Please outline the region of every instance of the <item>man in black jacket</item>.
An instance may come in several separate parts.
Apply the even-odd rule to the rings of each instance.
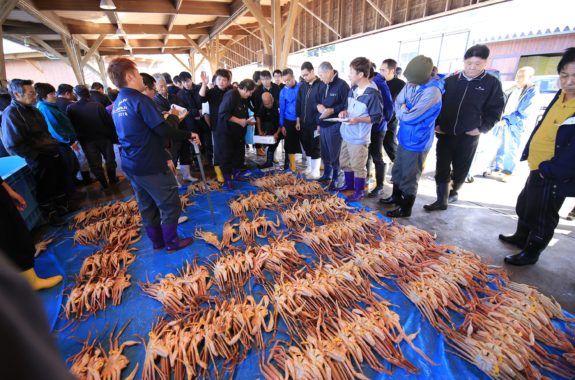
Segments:
[[[58,143],[50,134],[44,117],[34,105],[36,101],[36,94],[31,80],[13,79],[9,85],[9,91],[12,97],[11,103],[4,111],[2,115],[2,140],[7,151],[12,155],[17,155],[25,159],[35,178],[37,186],[36,196],[45,217],[51,225],[62,225],[66,223],[60,218],[72,208],[66,198],[66,192],[65,165],[59,153]]]
[[[73,92],[73,87],[68,84],[60,84],[57,89],[57,98],[56,102],[57,106],[63,113],[67,113],[67,107],[71,104],[77,100]]]
[[[75,128],[80,145],[85,153],[91,170],[93,174],[100,183],[103,189],[109,188],[109,184],[115,184],[119,182],[116,172],[117,167],[113,145],[118,141],[113,122],[111,116],[101,104],[93,101],[87,88],[82,85],[78,85],[73,89],[79,100],[73,104],[69,105],[67,110],[67,114]],[[106,163],[107,180],[102,167],[102,155]]]
[[[325,90],[321,95],[321,101],[317,106],[318,114],[318,122],[320,129],[321,156],[324,164],[324,171],[323,176],[318,180],[326,182],[332,182],[334,189],[338,179],[339,169],[339,158],[342,140],[340,132],[341,122],[329,122],[324,119],[337,117],[340,112],[347,109],[347,100],[349,92],[349,85],[343,80],[339,78],[338,73],[329,62],[322,62],[318,69],[318,73],[321,80],[325,86]],[[312,162],[312,169],[311,178],[319,178],[319,162]]]
[[[435,179],[436,183],[437,201],[424,207],[426,211],[446,210],[448,202],[455,202],[458,197],[458,191],[466,179],[477,148],[480,134],[488,132],[501,117],[505,103],[500,81],[485,71],[489,50],[486,45],[475,45],[468,49],[464,56],[464,70],[458,74],[448,77],[445,81],[445,91],[443,96],[441,113],[436,121],[436,134],[437,138],[436,153],[437,159]],[[453,186],[449,192],[450,179]]]
[[[296,113],[297,117],[296,126],[296,130],[301,131],[301,142],[307,157],[307,167],[304,175],[312,175],[312,167],[317,167],[319,170],[320,160],[320,143],[318,122],[319,116],[318,106],[321,102],[323,93],[325,90],[325,86],[314,73],[314,68],[311,62],[304,62],[301,67],[301,75],[305,81],[299,87],[296,104]]]
[[[274,100],[274,107],[279,109],[279,97],[281,89],[278,85],[272,82],[272,75],[269,70],[264,70],[260,72],[259,76],[261,84],[257,86],[250,99],[250,108],[254,112],[254,116],[257,117],[259,112],[262,108],[262,95],[267,92],[271,93]],[[265,146],[256,143],[257,153],[258,156],[265,156]],[[259,131],[257,129],[254,134],[259,135]]]
[[[380,73],[385,79],[391,94],[393,102],[406,84],[403,80],[399,79],[396,74],[397,62],[392,59],[385,59],[380,66]],[[392,163],[395,159],[397,148],[397,137],[396,139],[398,122],[394,112],[391,118],[387,124],[387,129],[384,136],[383,145],[385,151]]]
[[[180,89],[177,95],[179,105],[187,109],[188,113],[184,120],[184,124],[187,131],[201,135],[202,130],[201,117],[201,111],[202,107],[199,92],[199,87],[194,84],[190,72],[181,72],[179,75],[182,85],[182,89]],[[174,162],[179,161],[180,167],[183,166],[189,168],[192,162],[192,158],[191,154],[189,141],[186,140],[181,142],[180,150],[173,156]],[[189,176],[187,180],[194,178]]]
[[[202,78],[202,85],[199,91],[199,95],[202,102],[207,102],[209,106],[209,117],[208,117],[212,140],[214,142],[212,146],[213,152],[213,162],[218,182],[224,182],[223,174],[220,167],[219,158],[215,142],[216,138],[216,133],[218,126],[218,116],[219,108],[225,93],[230,89],[231,76],[229,71],[224,69],[218,69],[215,73],[215,86],[208,88],[208,78],[205,74]]]
[[[112,103],[109,97],[105,94],[104,90],[104,86],[100,83],[98,82],[94,82],[91,87],[90,93],[90,97],[92,101],[97,102],[101,104],[105,107],[109,106]]]

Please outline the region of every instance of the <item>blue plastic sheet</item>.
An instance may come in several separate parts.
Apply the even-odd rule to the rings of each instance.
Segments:
[[[85,320],[71,325],[62,315],[62,306],[66,300],[64,288],[73,285],[73,277],[78,273],[84,258],[96,251],[98,247],[73,246],[72,231],[60,229],[57,241],[37,261],[37,271],[43,275],[59,273],[66,274],[64,285],[40,293],[50,322],[55,331],[62,354],[66,358],[79,352],[86,337],[99,337],[106,348],[108,337],[115,325],[121,326],[131,321],[120,341],[142,338],[147,340],[147,334],[157,320],[165,315],[160,303],[144,295],[138,284],[176,271],[187,261],[196,259],[203,265],[216,256],[218,250],[197,239],[189,248],[168,255],[165,251],[154,251],[149,240],[145,237],[135,245],[137,258],[128,270],[132,277],[132,286],[124,291],[122,303],[118,306],[110,306]],[[435,365],[428,363],[405,343],[401,345],[405,357],[421,370],[416,376],[396,367],[392,376],[376,373],[365,364],[364,369],[367,376],[374,379],[397,378],[424,379],[487,379],[486,375],[474,366],[450,352],[443,337],[425,321],[416,307],[398,290],[394,292],[379,288],[375,291],[393,304],[392,310],[399,314],[404,330],[407,334],[419,332],[414,344],[420,348],[434,361]],[[222,224],[232,216],[227,202],[240,194],[259,190],[246,182],[238,182],[237,190],[230,192],[215,192],[211,194],[215,210],[216,225],[212,223],[206,195],[200,195],[190,198],[197,203],[187,208],[186,214],[191,220],[178,227],[180,235],[192,235],[196,227],[221,235]],[[238,379],[248,379],[261,378],[257,353],[253,348],[246,359],[237,366],[234,377]],[[140,367],[136,378],[140,378],[145,355],[144,344],[126,348],[125,353],[130,360],[130,365],[123,375],[128,374],[139,361]],[[300,253],[308,255],[310,261],[315,259],[309,247],[298,243],[296,247]],[[263,289],[255,286],[253,290],[257,300]],[[285,331],[285,325],[280,322],[279,329]],[[541,371],[547,376],[558,378],[552,374]],[[266,211],[268,217],[274,214]],[[355,207],[362,206],[356,202]]]

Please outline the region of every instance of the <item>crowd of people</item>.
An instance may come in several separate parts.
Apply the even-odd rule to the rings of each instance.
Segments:
[[[1,148],[7,154],[24,157],[37,183],[36,195],[46,220],[53,225],[64,225],[64,216],[75,210],[82,196],[76,188],[92,183],[92,175],[104,190],[118,183],[117,158],[136,195],[145,230],[155,249],[177,250],[192,244],[192,237],[180,238],[176,229],[181,213],[176,169],[180,170],[182,181],[192,182],[193,146],[200,148],[205,161],[212,165],[218,181],[229,191],[245,166],[247,129],[253,128],[256,135],[273,137],[270,143],[255,146],[256,155],[265,157],[259,168],[273,168],[276,150],[283,139],[284,169],[297,172],[296,154],[305,155],[305,170],[298,174],[324,183],[329,190],[346,192],[348,201],[379,197],[387,216],[398,218],[411,216],[426,158],[436,139],[436,201],[423,207],[428,213],[447,209],[457,198],[473,164],[484,165],[486,175],[511,175],[515,168],[527,118],[536,92],[532,82],[534,70],[526,66],[518,71],[515,85],[504,94],[500,80],[486,71],[489,49],[484,45],[474,45],[465,52],[462,71],[449,75],[439,75],[431,58],[419,54],[408,63],[400,80],[396,60],[384,59],[379,67],[363,56],[350,61],[347,81],[326,61],[315,68],[310,61],[302,63],[298,77],[292,69],[255,71],[253,78],[233,82],[230,70],[218,69],[211,79],[203,72],[200,83],[194,83],[191,73],[183,72],[173,78],[167,73],[155,74],[140,73],[134,60],[118,57],[109,62],[108,76],[118,90],[105,91],[99,82],[91,86],[62,84],[55,88],[51,84],[13,78],[2,99]],[[520,253],[505,258],[508,264],[523,265],[535,263],[553,235],[565,197],[575,195],[575,58],[575,47],[567,50],[558,65],[560,89],[532,134],[520,159],[527,160],[531,173],[517,201],[518,226],[515,234],[499,238],[520,248]],[[2,229],[2,250],[14,252],[12,235],[26,226],[5,221],[17,216],[16,207],[24,207],[23,201],[5,182],[0,189],[4,204],[16,203],[10,215],[1,217],[11,228]],[[482,133],[495,149],[476,154]],[[391,164],[392,193],[383,197],[386,173]],[[43,280],[29,274],[39,288],[53,285],[59,278]],[[375,186],[368,192],[368,180],[372,162],[375,173]],[[29,271],[33,258],[18,262],[23,271]],[[119,145],[119,158],[113,146]]]

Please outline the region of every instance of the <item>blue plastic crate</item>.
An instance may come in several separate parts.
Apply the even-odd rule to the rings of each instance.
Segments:
[[[36,200],[35,193],[36,185],[31,171],[28,167],[24,159],[16,156],[4,157],[0,159],[0,176],[17,192],[27,201],[27,208],[21,213],[29,229],[31,230],[42,222],[42,213]]]

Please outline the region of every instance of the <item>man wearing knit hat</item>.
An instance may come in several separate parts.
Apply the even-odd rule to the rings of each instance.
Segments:
[[[383,204],[394,204],[399,207],[387,212],[388,217],[409,217],[416,197],[419,179],[422,173],[424,162],[433,142],[435,121],[441,111],[442,97],[442,92],[437,81],[432,80],[432,73],[433,63],[431,58],[420,55],[412,59],[405,69],[404,74],[408,82],[396,98],[395,104],[396,116],[399,122],[398,141],[399,143],[395,162],[392,170],[393,190],[391,197],[379,201]]]

